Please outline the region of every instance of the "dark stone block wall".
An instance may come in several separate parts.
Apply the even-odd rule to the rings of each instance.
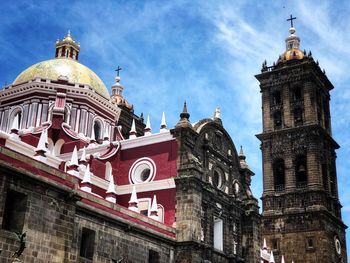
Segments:
[[[0,222],[2,226],[7,193],[12,190],[24,194],[28,197],[24,220],[23,232],[26,232],[27,238],[26,247],[23,253],[19,258],[22,262],[33,262],[37,263],[52,262],[112,262],[111,259],[132,263],[137,262],[174,262],[174,241],[162,238],[151,232],[143,232],[125,224],[96,213],[90,208],[76,200],[66,191],[28,177],[19,171],[9,170],[1,166],[0,179]],[[10,263],[14,261],[13,254],[21,246],[16,233],[0,228],[0,235],[0,263]],[[96,233],[93,244],[93,260],[86,259],[80,256],[80,246],[83,227],[92,230]],[[149,256],[153,253],[154,260],[149,260]]]

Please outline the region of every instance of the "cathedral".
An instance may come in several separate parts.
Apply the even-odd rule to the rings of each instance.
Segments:
[[[173,126],[167,125],[164,112],[157,128],[152,128],[150,118],[135,115],[133,104],[123,97],[123,86],[118,71],[111,92],[93,71],[79,62],[80,46],[69,33],[55,44],[54,58],[34,64],[19,74],[12,84],[5,86],[0,92],[0,262],[66,262],[173,263],[296,262],[347,262],[345,234],[346,227],[341,218],[341,205],[338,197],[335,150],[340,146],[332,139],[329,102],[332,85],[311,54],[299,49],[300,40],[293,25],[286,40],[286,50],[271,67],[264,61],[260,74],[255,76],[259,82],[262,99],[263,131],[257,136],[261,143],[263,170],[262,214],[260,214],[258,200],[250,189],[254,173],[250,168],[242,147],[237,148],[222,123],[219,107],[210,117],[199,120],[192,120],[185,101],[179,108],[179,121]]]

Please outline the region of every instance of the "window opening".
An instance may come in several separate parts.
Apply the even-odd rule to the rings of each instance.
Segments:
[[[27,197],[25,194],[21,193],[11,190],[10,189],[7,193],[5,205],[4,216],[2,224],[2,228],[10,231],[15,232],[22,233],[24,224],[25,216],[27,201]]]
[[[301,100],[302,98],[302,91],[300,87],[297,87],[293,89],[293,100],[296,101]]]
[[[297,125],[299,125],[303,123],[302,113],[302,109],[298,107],[299,108],[295,108],[294,111],[294,123]]]
[[[282,116],[280,111],[276,111],[273,116],[274,120],[274,124],[275,128],[281,128],[282,124]]]
[[[284,160],[282,159],[278,159],[274,162],[273,167],[274,183],[275,189],[276,191],[283,190],[285,186],[285,169]]]
[[[98,143],[101,139],[101,125],[99,121],[95,121],[94,123],[93,130],[94,128],[95,139]]]
[[[223,251],[223,220],[219,218],[214,218],[214,248],[218,250]]]
[[[159,261],[159,254],[158,252],[153,250],[149,250],[149,254],[148,263],[158,263]]]
[[[305,187],[307,183],[307,160],[305,156],[298,156],[296,160],[296,169],[295,167],[296,175],[296,179],[297,187]]]
[[[281,92],[279,91],[275,91],[273,94],[273,105],[280,105],[282,101],[281,98]]]
[[[80,256],[91,260],[93,259],[94,251],[95,233],[96,232],[87,228],[83,228],[82,231],[80,247]]]
[[[144,169],[141,173],[140,177],[142,182],[144,182],[149,178],[150,174],[150,169],[146,168],[147,169]]]

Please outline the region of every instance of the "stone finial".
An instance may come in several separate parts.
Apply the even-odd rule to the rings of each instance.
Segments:
[[[220,107],[216,107],[214,114],[214,115],[213,119],[216,120],[217,119],[221,119],[221,112]]]
[[[144,132],[145,136],[151,135],[152,134],[151,132],[151,128],[150,119],[149,115],[147,116],[146,127],[144,128]]]
[[[71,159],[69,164],[69,168],[71,168],[76,169],[78,166],[79,165],[78,160],[78,156],[77,147],[75,146],[73,151],[72,154]]]
[[[114,178],[112,172],[111,173],[110,171],[109,176],[110,179],[108,188],[106,192],[109,193],[116,193],[115,189]]]
[[[129,139],[133,139],[137,137],[136,134],[136,128],[135,119],[133,119],[131,129],[129,133]]]
[[[189,120],[190,115],[187,110],[187,108],[186,99],[184,102],[183,110],[181,114],[180,113],[180,117],[181,119],[185,119]]]
[[[267,247],[266,240],[264,237],[263,244],[263,250],[267,250]]]
[[[269,263],[275,263],[273,252],[274,251],[271,251],[270,256]]]
[[[282,255],[281,262],[281,263],[285,263],[284,255]]]
[[[82,182],[83,183],[91,183],[91,175],[90,168],[90,164],[87,164],[87,165],[84,175]]]
[[[180,119],[176,125],[176,127],[192,127],[191,122],[190,124],[189,119],[190,115],[187,110],[187,105],[185,100],[184,103],[183,110],[180,115]]]
[[[137,197],[136,188],[137,187],[133,186],[131,197],[129,201],[129,205],[128,209],[135,212],[139,213],[138,205],[138,201]]]
[[[246,156],[244,154],[242,144],[240,147],[239,158],[245,160],[246,158]]]
[[[47,150],[48,140],[47,129],[44,129],[41,134],[39,140],[37,147],[35,150],[38,156],[39,155],[44,156],[48,149]]]
[[[160,132],[165,132],[167,131],[167,127],[166,122],[165,114],[166,113],[162,112],[162,117],[161,121]]]
[[[106,192],[106,200],[112,202],[112,203],[116,203],[116,192],[115,188],[114,179],[112,172],[110,170],[109,177],[110,179],[108,188]]]
[[[88,164],[85,171],[83,179],[81,183],[81,190],[85,191],[86,192],[91,192],[91,179],[90,164]]]
[[[159,221],[158,210],[158,206],[157,202],[156,195],[154,195],[150,211],[150,216],[148,216],[154,220]]]

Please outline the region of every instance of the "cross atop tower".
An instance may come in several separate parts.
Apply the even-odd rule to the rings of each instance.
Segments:
[[[119,77],[120,71],[123,69],[119,67],[119,64],[117,68],[115,71],[117,72],[117,76]]]
[[[291,13],[289,20],[288,18],[286,21],[290,21],[291,25],[292,29],[293,27],[293,20],[297,19],[295,18],[297,17],[293,17]]]

